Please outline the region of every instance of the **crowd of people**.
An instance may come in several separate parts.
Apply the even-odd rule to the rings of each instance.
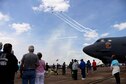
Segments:
[[[2,43],[0,43],[0,84],[14,84],[15,73],[19,70],[20,70],[20,76],[22,79],[22,84],[44,84],[44,75],[46,64],[45,66],[45,61],[41,59],[42,57],[42,53],[40,52],[39,51],[36,55],[34,52],[34,46],[32,45],[28,47],[28,51],[29,51],[28,53],[24,54],[21,60],[21,64],[20,65],[20,61],[18,65],[18,61],[16,57],[12,51],[12,44],[8,43],[4,44],[4,47]],[[3,46],[3,51],[1,51],[2,49]]]
[[[69,67],[71,71],[71,75],[74,80],[77,80],[78,76],[77,78],[78,74],[78,69],[80,69],[81,70],[82,80],[85,80],[86,76],[87,75],[91,75],[92,69],[93,67],[93,71],[97,70],[97,68],[95,60],[93,60],[92,64],[89,59],[86,63],[83,59],[81,59],[79,64],[78,60],[74,59],[71,59],[73,60],[69,63]]]
[[[31,44],[28,48],[28,53],[24,54],[21,60],[21,61],[18,62],[18,61],[12,50],[12,45],[9,43],[4,44],[4,47],[2,43],[0,43],[0,84],[14,84],[15,73],[19,70],[20,72],[20,76],[22,79],[22,84],[44,84],[45,73],[48,73],[50,67],[47,62],[46,64],[45,62],[42,58],[42,53],[40,52],[39,51],[36,55],[34,52],[34,46],[32,45]],[[96,71],[97,69],[97,65],[94,59],[92,63],[91,63],[89,59],[86,63],[82,58],[79,63],[78,60],[74,59],[73,58],[71,62],[70,62],[68,67],[71,71],[71,76],[73,80],[77,80],[78,78],[78,69],[80,69],[82,78],[82,80],[86,80],[85,79],[87,75],[91,75],[92,71]],[[117,84],[120,84],[120,69],[118,60],[117,60],[115,55],[112,55],[112,59],[113,58],[111,63],[112,75],[114,75]],[[61,68],[62,70],[62,75],[66,75],[66,71],[67,67],[65,62],[64,62],[61,67],[58,63],[56,67],[53,63],[52,67],[52,71],[56,72],[58,76],[58,69]],[[3,51],[1,51],[2,49],[3,46]],[[5,75],[6,74],[8,75]]]

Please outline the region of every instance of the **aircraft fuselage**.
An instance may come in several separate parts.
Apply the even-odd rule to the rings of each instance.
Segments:
[[[118,57],[117,58],[119,61],[120,62],[122,63],[126,61],[126,37],[114,37],[112,38],[102,38],[97,40],[94,44],[84,47],[83,50],[85,53],[91,56],[99,59],[103,61],[103,63],[110,63],[111,62],[111,58],[112,54],[114,54]]]

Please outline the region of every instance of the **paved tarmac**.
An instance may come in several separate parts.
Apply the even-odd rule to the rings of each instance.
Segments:
[[[115,79],[111,74],[111,72],[110,67],[99,67],[98,66],[97,71],[92,71],[92,73],[88,75],[87,76],[85,80],[81,80],[81,74],[79,69],[78,74],[78,80],[73,80],[71,77],[70,71],[68,68],[66,75],[62,75],[62,74],[61,70],[57,71],[60,73],[57,75],[53,73],[46,75],[45,80],[45,84],[108,84],[106,83],[113,84],[117,84],[115,83]],[[121,71],[120,76],[121,80],[121,84],[126,84],[126,67],[121,67]],[[22,84],[21,81],[21,79],[18,79],[16,76],[15,79],[15,84]]]

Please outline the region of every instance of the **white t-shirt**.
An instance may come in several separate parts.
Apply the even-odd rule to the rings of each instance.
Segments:
[[[72,66],[72,70],[77,70],[78,68],[78,63],[76,62],[74,62]]]
[[[120,72],[119,62],[117,60],[113,60],[111,64],[112,71],[112,75],[114,75],[116,73]]]

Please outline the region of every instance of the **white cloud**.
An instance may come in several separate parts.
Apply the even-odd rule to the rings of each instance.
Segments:
[[[98,37],[98,33],[94,30],[90,31],[86,31],[88,32],[84,33],[84,38],[85,36],[86,40],[96,39]]]
[[[103,37],[105,37],[109,35],[109,33],[104,33],[100,36]]]
[[[126,29],[126,22],[124,22],[122,23],[113,25],[113,27],[121,31],[122,30]]]
[[[74,57],[74,58],[78,58],[78,56],[74,54],[73,56],[72,52],[73,54],[72,50],[73,51],[77,52],[76,51],[73,47],[74,47],[73,44],[74,46],[74,41],[73,40],[75,39],[68,38],[60,39],[56,39],[63,36],[61,35],[64,35],[65,31],[66,30],[59,28],[61,29],[57,29],[53,31],[49,38],[47,38],[47,40],[48,41],[44,42],[48,44],[45,44],[44,49],[45,47],[44,52],[45,55],[46,53],[46,57],[44,57],[47,62],[49,62],[49,65],[51,63],[55,63],[56,65],[56,59],[59,59],[59,63],[62,64],[64,62],[66,62],[68,64],[70,60]]]
[[[14,23],[10,25],[13,29],[15,29],[17,34],[22,34],[20,33],[27,32],[30,28],[31,30],[31,25],[27,23]]]
[[[5,33],[1,33],[0,31],[0,42],[4,43],[2,44],[6,43],[10,43],[15,45],[19,44],[19,41],[15,38],[9,34]]]
[[[0,13],[0,22],[5,22],[10,20],[10,17],[8,15],[4,14],[1,12]]]
[[[38,11],[51,12],[49,11],[53,12],[51,11],[56,12],[62,12],[60,11],[64,12],[67,11],[70,6],[69,3],[70,0],[42,0],[42,3],[37,7],[32,7],[33,10]]]
[[[83,49],[79,49],[79,50],[74,48],[75,46],[74,47],[75,42],[74,39],[69,38],[65,39],[66,38],[62,39],[56,39],[62,36],[63,34],[64,36],[65,30],[63,29],[56,29],[58,30],[54,30],[50,36],[51,37],[46,39],[48,40],[44,43],[48,43],[44,45],[46,46],[43,46],[44,49],[43,54],[47,56],[43,56],[43,59],[50,64],[56,63],[54,64],[58,63],[63,64],[61,63],[66,62],[66,64],[70,64],[68,63],[72,60],[70,59],[78,59],[76,60],[84,59],[86,61],[90,59],[91,57],[88,56],[84,54],[85,53],[81,50]],[[57,63],[56,59],[60,59],[59,60]],[[92,59],[94,59],[93,57]]]
[[[26,51],[24,47],[27,45],[23,45],[25,44],[21,42],[23,41],[19,39],[20,38],[15,36],[17,35],[14,35],[8,32],[0,32],[0,42],[2,42],[4,46],[5,43],[11,43],[12,44],[14,53],[18,59],[19,61],[24,53],[24,51]],[[26,42],[25,41],[25,43],[26,43]]]

